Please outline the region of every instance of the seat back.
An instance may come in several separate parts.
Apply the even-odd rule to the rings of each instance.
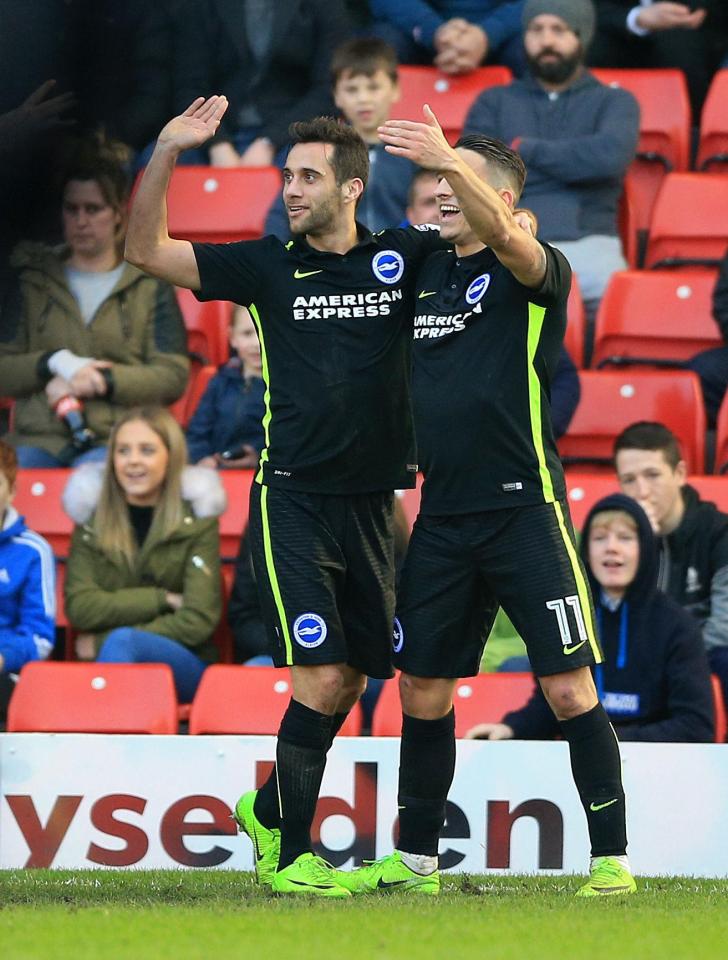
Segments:
[[[266,215],[281,188],[281,173],[276,167],[239,167],[225,168],[202,166],[179,166],[174,169],[167,196],[169,234],[174,237],[201,242],[223,242],[254,239],[262,236]]]
[[[673,173],[666,176],[659,190],[652,217],[644,267],[649,269],[698,265],[718,266],[728,247],[728,180],[723,176],[713,174]]]
[[[250,667],[235,665],[211,665],[204,673],[191,708],[189,732],[194,735],[205,734],[229,734],[272,735],[277,734],[281,719],[290,699],[292,690],[289,671],[271,667]],[[358,736],[362,727],[361,709],[358,703],[350,713],[340,732],[339,736]]]
[[[529,700],[534,688],[534,679],[531,673],[484,673],[457,681],[454,694],[456,737],[461,738],[475,725],[482,722],[499,722],[507,712],[520,708]],[[402,717],[397,678],[385,682],[375,708],[372,723],[372,736],[397,737],[401,735]]]
[[[726,705],[723,696],[722,687],[719,678],[715,675],[711,675],[711,681],[713,696],[715,726],[714,743],[725,743],[728,732],[728,723],[726,713]]]
[[[227,495],[227,508],[220,518],[220,548],[223,561],[230,562],[234,561],[237,557],[241,535],[248,524],[250,490],[255,474],[255,470],[227,469],[220,472],[220,476]]]
[[[198,406],[211,380],[216,374],[218,369],[216,366],[208,365],[200,368],[196,371],[196,375],[190,381],[184,395],[183,421],[185,426],[188,425]]]
[[[460,136],[469,108],[480,93],[490,87],[509,83],[512,78],[511,70],[503,66],[482,67],[461,76],[452,76],[442,73],[434,67],[402,65],[399,69],[400,100],[393,108],[393,115],[398,119],[423,120],[423,104],[428,103],[437,117],[448,140],[453,144]]]
[[[696,169],[700,171],[717,172],[728,172],[728,111],[726,107],[728,103],[728,69],[722,69],[714,75],[702,110],[699,140],[696,162]]]
[[[596,320],[594,352],[591,364],[595,367],[627,361],[639,362],[686,361],[700,351],[722,345],[721,334],[712,316],[712,294],[715,283],[715,271],[626,271],[613,274],[600,305]]]
[[[66,468],[27,468],[18,471],[16,496],[13,505],[20,515],[24,516],[29,527],[46,539],[57,557],[67,557],[74,525],[62,507],[61,497],[72,471]]]
[[[586,335],[586,315],[582,297],[576,274],[573,274],[571,288],[567,303],[567,326],[564,339],[564,345],[576,367],[580,370],[584,367],[585,339]]]
[[[122,664],[43,662],[34,661],[23,667],[9,705],[7,728],[9,732],[125,733],[177,734],[177,705],[172,670],[167,664]]]
[[[182,313],[187,334],[187,343],[188,351],[197,355],[208,364],[217,366],[226,362],[230,355],[228,335],[233,304],[227,301],[214,301],[202,302],[198,301],[191,290],[176,288],[176,295]]]
[[[689,472],[701,474],[704,470],[705,417],[699,380],[692,371],[630,369],[626,370],[588,370],[580,372],[581,398],[566,434],[558,441],[560,455],[566,464],[588,463],[607,472],[612,472],[612,450],[614,441],[621,431],[633,423],[644,420],[661,422],[678,437]]]
[[[614,471],[599,473],[578,471],[578,469],[570,469],[566,471],[567,497],[571,519],[575,529],[581,529],[588,514],[594,504],[604,497],[620,490]]]

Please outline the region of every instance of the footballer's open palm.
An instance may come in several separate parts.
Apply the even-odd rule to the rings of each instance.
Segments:
[[[228,106],[227,97],[215,95],[208,98],[199,97],[181,114],[168,122],[160,133],[158,140],[159,145],[174,146],[180,151],[198,147],[213,137]]]

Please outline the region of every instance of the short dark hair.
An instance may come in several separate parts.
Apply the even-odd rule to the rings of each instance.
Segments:
[[[61,161],[58,177],[61,193],[71,181],[96,181],[104,199],[111,207],[119,211],[124,210],[128,202],[131,189],[130,162],[131,158],[129,148],[120,142],[108,139],[101,132],[69,140],[64,145],[65,155]]]
[[[627,449],[635,449],[649,451],[661,451],[668,465],[674,470],[683,458],[678,439],[664,424],[658,422],[640,421],[631,425],[621,432],[614,442],[613,455],[616,466],[616,458],[619,451]]]
[[[9,488],[13,486],[15,482],[17,474],[17,457],[15,449],[6,442],[0,439],[0,473],[4,474]]]
[[[363,75],[371,77],[381,68],[395,84],[398,80],[398,62],[395,50],[383,40],[375,37],[364,37],[345,41],[334,50],[330,68],[332,85],[336,84],[345,73],[352,76]]]
[[[414,203],[415,197],[415,192],[416,188],[421,181],[429,180],[433,179],[437,181],[438,177],[437,171],[426,168],[418,168],[411,179],[408,191],[407,199],[410,206]]]
[[[293,122],[289,127],[290,147],[300,143],[322,143],[332,145],[334,149],[330,161],[334,172],[337,185],[341,185],[346,181],[356,178],[361,179],[366,188],[369,172],[369,159],[367,147],[362,139],[354,129],[330,117],[317,117],[311,120]]]
[[[467,134],[460,137],[455,145],[456,148],[468,149],[481,155],[485,160],[490,170],[496,172],[503,184],[511,186],[515,191],[515,200],[519,200],[526,178],[526,168],[520,155],[498,139],[479,134]]]

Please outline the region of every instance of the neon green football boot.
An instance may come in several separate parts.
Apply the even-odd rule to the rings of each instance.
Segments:
[[[355,894],[370,893],[378,890],[386,892],[403,891],[434,896],[438,895],[440,890],[439,870],[427,875],[419,874],[410,869],[402,860],[400,852],[396,850],[393,853],[374,861],[365,861],[363,866],[350,872],[337,871],[337,882]]]
[[[632,894],[637,889],[635,880],[629,871],[623,867],[615,857],[598,857],[593,859],[589,879],[576,893],[576,897],[585,897],[608,896]]]
[[[257,818],[254,812],[254,804],[258,791],[254,790],[244,794],[237,802],[233,816],[238,826],[240,832],[246,833],[253,843],[256,878],[259,884],[270,886],[278,865],[281,839],[280,828],[267,829]]]
[[[310,852],[302,854],[282,870],[274,873],[270,889],[275,893],[303,896],[315,896],[331,898],[351,898],[351,893],[337,882],[338,875],[334,868],[324,860]]]

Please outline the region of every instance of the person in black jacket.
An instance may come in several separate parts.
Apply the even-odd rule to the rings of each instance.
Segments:
[[[597,691],[620,741],[681,742],[711,742],[714,735],[713,701],[708,664],[699,628],[694,619],[657,588],[658,560],[656,542],[646,513],[636,501],[620,493],[602,499],[591,509],[584,526],[580,548],[594,596],[604,662],[594,668]],[[467,733],[470,738],[501,739],[551,739],[559,733],[559,726],[539,687],[525,707],[505,715],[499,724],[480,724]]]
[[[728,389],[728,248],[720,266],[718,277],[713,292],[712,313],[724,341],[725,345],[700,352],[689,361],[688,367],[696,372],[700,377],[708,424],[709,428],[715,426],[720,407]],[[715,467],[717,473],[728,465],[718,462]]]

